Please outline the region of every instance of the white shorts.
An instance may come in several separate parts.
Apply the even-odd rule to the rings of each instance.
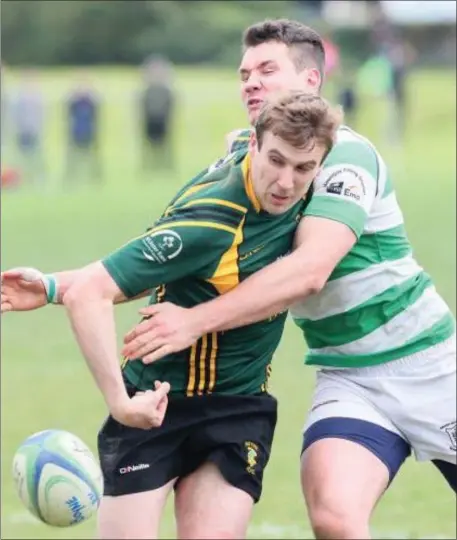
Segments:
[[[378,366],[360,368],[334,369],[321,368],[317,374],[317,382],[311,410],[305,424],[305,432],[310,426],[323,419],[335,418],[351,418],[376,424],[398,435],[408,443],[419,461],[437,459],[456,464],[456,339],[455,335],[446,341],[415,354]]]

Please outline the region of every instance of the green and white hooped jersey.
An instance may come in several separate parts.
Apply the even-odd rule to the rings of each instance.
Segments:
[[[305,363],[331,367],[358,367],[384,363],[425,349],[450,337],[455,331],[455,320],[446,304],[436,291],[430,278],[413,258],[411,246],[406,235],[403,218],[385,163],[370,142],[345,126],[339,130],[337,143],[325,161],[323,170],[315,182],[314,194],[304,214],[332,219],[345,223],[359,238],[350,252],[341,260],[321,292],[292,307],[291,313],[296,323],[302,330],[309,349]]]

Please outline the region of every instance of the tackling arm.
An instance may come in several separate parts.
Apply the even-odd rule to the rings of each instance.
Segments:
[[[296,301],[321,290],[334,268],[355,243],[357,237],[350,228],[339,222],[319,217],[309,216],[302,219],[297,231],[295,251],[258,272],[244,281],[233,290],[211,301],[192,308],[194,314],[201,322],[203,333],[226,330],[246,325],[266,318],[286,309]]]

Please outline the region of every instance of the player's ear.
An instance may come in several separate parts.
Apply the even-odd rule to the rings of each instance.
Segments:
[[[319,70],[314,68],[310,68],[312,69],[307,69],[303,70],[303,74],[306,80],[306,87],[311,90],[317,94],[319,91],[321,84],[321,76]]]

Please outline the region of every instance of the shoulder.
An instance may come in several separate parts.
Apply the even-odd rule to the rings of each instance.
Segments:
[[[315,187],[319,192],[323,189],[328,193],[336,195],[345,191],[348,193],[352,191],[356,194],[360,191],[365,192],[367,189],[377,194],[382,190],[385,182],[385,165],[378,151],[370,141],[349,128],[344,127],[339,130],[336,144],[328,155],[323,165],[322,170],[315,182]]]
[[[379,177],[379,154],[374,145],[367,139],[361,135],[347,127],[342,127],[338,132],[336,144],[327,157],[324,163],[323,169],[338,166],[350,165],[364,169],[376,179]]]
[[[251,129],[238,129],[228,133],[226,136],[226,145],[228,153],[235,152],[243,148],[247,148],[251,132]]]
[[[245,217],[248,210],[244,200],[240,195],[240,182],[234,181],[233,175],[236,171],[234,166],[230,166],[225,171],[207,175],[204,183],[200,184],[197,189],[181,198],[168,212],[164,220],[171,223],[182,222],[183,226],[200,227],[236,234]]]

